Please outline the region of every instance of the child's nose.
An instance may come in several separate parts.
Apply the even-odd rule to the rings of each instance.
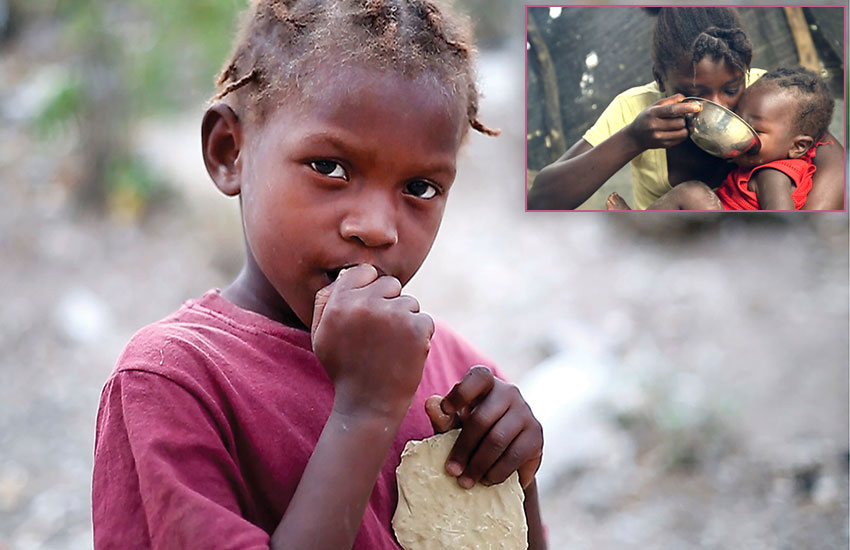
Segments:
[[[340,232],[344,239],[355,239],[370,247],[382,247],[394,245],[398,240],[398,234],[395,219],[395,210],[390,200],[383,200],[372,196],[371,200],[361,201],[355,207],[350,210],[341,223]]]

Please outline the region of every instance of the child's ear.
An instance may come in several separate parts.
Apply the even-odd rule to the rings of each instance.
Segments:
[[[792,146],[788,153],[788,158],[799,158],[805,154],[810,149],[814,143],[813,137],[806,135],[799,135],[794,137]]]
[[[237,195],[241,191],[240,172],[241,167],[240,158],[240,153],[243,141],[243,128],[238,117],[231,107],[224,103],[216,103],[207,110],[204,116],[202,124],[202,151],[206,169],[216,185],[223,193],[229,196]]]

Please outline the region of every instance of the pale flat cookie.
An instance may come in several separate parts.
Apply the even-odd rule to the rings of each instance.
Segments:
[[[500,485],[486,487],[478,483],[468,490],[459,486],[456,479],[445,472],[445,461],[461,430],[454,430],[419,441],[408,441],[401,456],[401,462],[396,471],[399,490],[399,500],[392,523],[398,541],[405,550],[527,550],[527,528],[523,505],[524,495],[516,471]]]

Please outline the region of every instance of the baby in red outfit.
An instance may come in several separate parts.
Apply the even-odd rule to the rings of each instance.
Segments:
[[[759,150],[731,159],[737,165],[716,190],[711,190],[704,182],[692,181],[679,184],[651,205],[647,209],[676,210],[798,210],[805,205],[807,196],[812,187],[812,177],[816,169],[812,161],[831,120],[834,102],[823,79],[813,72],[802,68],[780,68],[767,73],[745,90],[735,111],[754,128],[762,144]]]

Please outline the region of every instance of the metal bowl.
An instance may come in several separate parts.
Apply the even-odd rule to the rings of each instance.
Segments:
[[[761,145],[758,135],[750,125],[735,113],[719,104],[699,97],[687,97],[682,101],[690,101],[700,103],[703,109],[699,112],[685,115],[687,126],[691,140],[699,147],[710,154],[725,159],[731,159],[745,153],[758,151]]]

